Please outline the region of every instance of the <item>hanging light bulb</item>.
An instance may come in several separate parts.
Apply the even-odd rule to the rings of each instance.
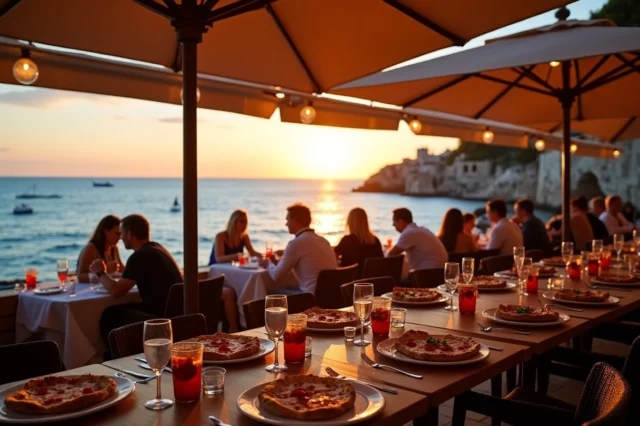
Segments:
[[[422,125],[420,121],[416,117],[409,122],[409,125],[414,134],[418,135],[421,133],[422,129]]]
[[[278,99],[282,99],[286,97],[286,94],[281,92],[276,93],[275,95]]]
[[[612,153],[612,154],[614,158],[618,158],[620,155],[620,150],[616,149],[614,149]]]
[[[560,62],[558,61],[552,61],[548,64],[552,67],[556,67],[560,65]]]
[[[540,138],[536,140],[534,144],[536,150],[539,151],[544,151],[546,144],[544,140],[545,139]]]
[[[201,97],[201,93],[199,87],[196,87],[196,101],[198,104]],[[183,103],[184,105],[183,90],[182,88],[180,92],[181,103]]]
[[[311,124],[314,120],[316,116],[316,111],[311,102],[309,102],[307,106],[303,107],[300,112],[300,119],[303,124]]]
[[[487,144],[491,144],[493,142],[494,138],[494,134],[488,127],[486,130],[482,132],[482,141]]]
[[[575,153],[578,149],[578,146],[574,143],[573,142],[570,146],[570,151],[571,153]]]
[[[22,49],[22,57],[16,61],[13,67],[13,74],[15,79],[20,83],[24,85],[29,85],[33,84],[37,80],[39,75],[39,71],[37,66],[34,61],[30,60],[30,51],[27,49]]]

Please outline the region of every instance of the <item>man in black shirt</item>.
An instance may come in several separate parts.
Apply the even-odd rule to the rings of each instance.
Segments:
[[[593,213],[589,211],[587,199],[582,196],[580,197],[576,197],[571,200],[571,205],[576,209],[584,213],[587,217],[591,226],[593,233],[594,239],[608,241],[609,237],[609,234],[605,224]],[[592,199],[592,203],[596,205],[596,209],[600,207],[599,201],[593,201],[598,199],[596,198]]]
[[[183,282],[182,272],[170,254],[163,246],[150,240],[149,223],[143,216],[133,214],[122,219],[120,226],[122,240],[126,248],[135,251],[129,258],[122,276],[119,280],[114,280],[105,273],[106,267],[102,259],[97,259],[90,265],[90,270],[98,276],[101,283],[110,294],[117,298],[122,297],[136,284],[143,303],[128,304],[112,306],[105,310],[101,318],[101,330],[106,343],[109,330],[128,324],[163,315],[169,289],[173,284]]]
[[[514,221],[522,225],[522,230],[524,243],[524,247],[528,250],[538,249],[544,251],[545,255],[549,250],[549,240],[544,223],[533,214],[534,210],[534,203],[528,199],[519,199],[514,205],[515,216]]]

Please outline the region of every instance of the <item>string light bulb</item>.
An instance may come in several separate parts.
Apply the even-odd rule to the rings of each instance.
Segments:
[[[281,99],[285,98],[286,96],[286,94],[281,92],[279,92],[275,94],[276,98]]]
[[[616,149],[614,149],[612,153],[613,157],[615,158],[619,158],[620,154],[620,150]]]
[[[416,118],[413,118],[409,123],[410,128],[414,134],[418,135],[421,133],[422,129],[422,125],[420,121]]]
[[[556,67],[560,65],[560,62],[558,61],[552,61],[548,64],[552,67]]]
[[[570,146],[570,151],[571,153],[575,153],[578,149],[578,146],[574,143],[573,142]]]
[[[493,142],[494,138],[494,133],[488,128],[482,132],[482,141],[487,144],[491,144]]]
[[[316,111],[311,102],[309,102],[307,106],[303,107],[300,112],[300,119],[303,124],[312,124],[316,116]]]
[[[196,103],[199,103],[201,96],[201,92],[199,88],[200,87],[196,87]],[[181,103],[183,103],[184,105],[183,90],[182,88],[180,92]]]
[[[30,57],[30,51],[27,49],[22,49],[22,57],[16,61],[13,67],[13,75],[16,80],[20,83],[24,85],[30,85],[36,82],[39,76],[39,71],[37,66],[34,61]]]
[[[546,142],[541,138],[540,138],[536,140],[534,144],[536,150],[539,151],[544,151],[546,147]]]

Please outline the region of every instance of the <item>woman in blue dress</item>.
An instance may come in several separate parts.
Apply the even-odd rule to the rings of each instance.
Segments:
[[[214,243],[210,257],[209,265],[220,263],[228,263],[234,261],[238,261],[240,257],[244,255],[245,247],[251,256],[256,256],[260,257],[263,255],[254,250],[247,232],[248,224],[248,216],[246,211],[240,209],[233,212],[228,222],[226,230],[217,234]]]

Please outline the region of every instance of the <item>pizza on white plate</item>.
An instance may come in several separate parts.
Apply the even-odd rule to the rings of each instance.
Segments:
[[[476,284],[479,290],[485,289],[502,288],[506,287],[507,282],[503,279],[498,278],[489,276],[485,276],[479,275],[481,276],[476,276],[471,280],[470,284]]]
[[[571,301],[592,302],[605,302],[609,300],[610,295],[607,291],[593,290],[565,289],[562,289],[553,291],[553,296],[555,299]]]
[[[598,281],[615,284],[629,284],[636,283],[640,282],[640,280],[633,275],[627,273],[623,274],[613,273],[600,273],[596,278]]]
[[[523,305],[512,305],[500,304],[495,312],[495,316],[509,321],[532,322],[553,322],[559,320],[559,314],[548,307],[540,306],[534,307]]]
[[[256,337],[223,333],[218,332],[213,335],[203,335],[190,339],[184,340],[187,342],[196,342],[204,344],[203,361],[215,361],[241,359],[255,354],[259,352],[261,348],[260,344],[260,340]]]
[[[437,291],[432,289],[426,288],[400,287],[394,287],[392,294],[392,300],[410,302],[428,302],[438,300],[442,295]]]
[[[354,407],[356,395],[355,390],[351,384],[345,381],[330,377],[321,377],[313,375],[293,375],[269,383],[258,393],[259,406],[270,413],[281,417],[299,420],[325,420],[337,417]]]
[[[5,399],[5,405],[7,409],[16,413],[27,414],[61,414],[80,410],[97,404],[107,399],[116,393],[116,383],[111,377],[100,375],[86,374],[82,375],[58,376],[49,376],[27,381],[22,388]]]
[[[354,312],[350,312],[333,309],[325,309],[317,307],[313,307],[303,312],[307,317],[307,327],[321,329],[341,329],[346,326],[354,326],[359,325],[360,321]]]
[[[545,265],[536,265],[538,264],[534,265],[537,269],[539,276],[543,276],[542,277],[555,275],[557,273],[557,269],[553,266]],[[510,270],[512,275],[517,276],[517,269],[515,265]]]
[[[563,258],[562,256],[553,256],[555,257],[546,258],[541,260],[540,263],[547,265],[553,266],[558,265],[566,265],[566,263]],[[573,260],[573,256],[571,260]]]
[[[468,337],[457,336],[449,334],[443,335],[432,335],[426,331],[418,330],[408,330],[399,337],[395,342],[395,347],[397,351],[409,357],[417,360],[428,361],[447,362],[460,361],[472,358],[480,351],[480,344]]]

